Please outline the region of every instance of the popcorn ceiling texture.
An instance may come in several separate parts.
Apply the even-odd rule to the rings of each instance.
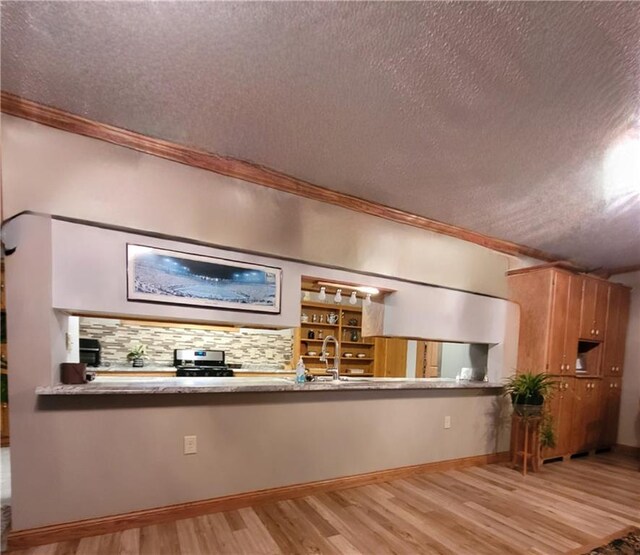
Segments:
[[[621,2],[5,2],[2,7],[2,87],[9,92],[100,121],[221,154],[256,162],[313,183],[536,248],[595,267],[640,264],[640,174],[607,169],[607,150],[629,131],[637,137],[640,100],[640,2]]]
[[[221,331],[192,329],[177,327],[160,327],[140,325],[129,323],[123,324],[119,320],[91,318],[80,318],[80,337],[99,339],[102,349],[102,365],[118,366],[127,365],[127,354],[131,347],[141,343],[147,345],[148,365],[173,366],[173,348],[196,348],[225,350],[227,363],[241,363],[246,368],[283,367],[291,362],[293,339],[291,330],[274,331],[241,329],[237,331]]]

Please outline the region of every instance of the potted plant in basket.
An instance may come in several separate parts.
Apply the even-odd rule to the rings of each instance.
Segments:
[[[130,352],[127,355],[127,360],[132,361],[132,367],[144,367],[144,359],[147,358],[146,351],[146,345],[142,344],[138,344],[137,346],[131,348]]]
[[[540,417],[539,430],[539,446],[543,448],[555,448],[556,441],[552,415],[548,411],[545,403],[552,395],[557,383],[551,376],[545,373],[534,374],[530,372],[526,372],[509,377],[505,385],[505,394],[511,397],[514,413],[524,418]]]
[[[505,394],[510,396],[513,404],[514,412],[519,415],[525,417],[541,416],[543,412],[543,408],[545,399],[551,396],[552,392],[556,385],[551,376],[545,373],[534,374],[530,372],[525,372],[509,377],[505,385]]]

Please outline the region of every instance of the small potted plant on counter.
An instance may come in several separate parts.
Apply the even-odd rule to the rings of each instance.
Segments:
[[[556,384],[553,380],[551,376],[545,373],[534,374],[530,372],[525,372],[509,377],[505,385],[505,394],[510,396],[513,404],[514,412],[520,416],[527,417],[541,416],[543,412],[544,401],[551,395]]]
[[[147,358],[146,351],[146,345],[142,344],[138,344],[137,346],[131,348],[130,352],[127,355],[127,359],[132,362],[133,367],[144,367],[144,359]]]

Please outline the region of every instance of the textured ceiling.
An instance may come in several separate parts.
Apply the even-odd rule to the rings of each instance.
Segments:
[[[2,6],[2,88],[20,96],[117,126],[265,165],[309,182],[539,249],[594,267],[614,267],[640,263],[640,3],[523,2],[511,3],[238,3],[4,2]]]

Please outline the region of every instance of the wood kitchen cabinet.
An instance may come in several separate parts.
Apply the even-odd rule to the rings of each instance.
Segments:
[[[579,334],[580,338],[598,341],[603,341],[605,336],[609,291],[612,283],[596,278],[581,275],[582,287]]]
[[[520,330],[518,360],[518,371],[529,371],[535,373],[545,372],[557,375],[573,375],[577,356],[580,307],[582,296],[582,278],[557,268],[546,268],[538,270],[527,269],[511,272],[508,279],[509,291],[509,298],[520,305]]]
[[[407,353],[407,340],[398,338],[375,338],[375,342],[376,356],[374,364],[374,377],[406,377]]]
[[[576,394],[576,385],[577,379],[572,377],[563,377],[557,379],[557,385],[552,397],[548,400],[546,409],[552,417],[552,424],[555,434],[556,445],[552,448],[544,448],[541,453],[542,459],[547,459],[570,455],[573,451],[574,442],[573,435],[573,425],[574,405]]]
[[[621,378],[613,377],[604,379],[602,384],[603,388],[601,399],[602,405],[602,417],[599,442],[597,447],[610,447],[616,445],[621,401],[621,388],[622,382]]]
[[[620,377],[623,372],[626,338],[626,332],[628,324],[630,303],[630,289],[625,286],[616,284],[611,284],[609,290],[608,311],[607,309],[604,349],[602,368],[603,368],[603,375],[609,377]]]
[[[518,354],[518,372],[545,372],[554,376],[558,383],[558,388],[547,404],[547,410],[552,415],[557,447],[542,450],[542,459],[556,458],[615,445],[617,433],[621,392],[621,380],[629,315],[630,291],[628,287],[588,275],[578,274],[556,266],[545,266],[515,270],[508,273],[509,299],[520,304],[520,330]]]
[[[573,443],[572,452],[579,452],[589,451],[599,447],[602,431],[604,411],[603,380],[599,379],[576,378],[574,409],[572,428]]]

